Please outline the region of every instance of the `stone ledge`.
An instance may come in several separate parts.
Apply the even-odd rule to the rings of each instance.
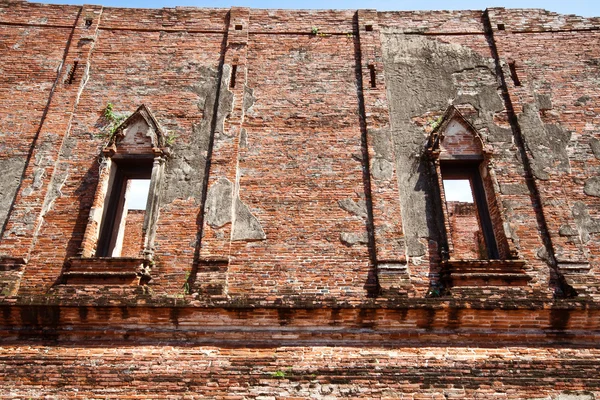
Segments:
[[[76,257],[68,259],[61,277],[61,283],[66,285],[73,284],[129,285],[138,285],[146,283],[151,279],[149,272],[151,261],[143,258],[127,257],[107,257],[85,258]]]
[[[524,271],[525,261],[521,260],[464,260],[449,260],[441,262],[442,268],[442,279],[448,288],[463,286],[473,286],[477,287],[486,286],[526,286],[531,279]]]
[[[379,271],[392,272],[401,274],[408,273],[408,263],[404,260],[399,261],[390,261],[382,262],[378,263],[377,267]]]
[[[90,307],[82,306],[35,305],[28,304],[3,306],[0,320],[0,340],[21,340],[25,338],[46,337],[55,340],[100,340],[110,342],[121,339],[141,341],[168,341],[189,343],[230,343],[294,345],[301,343],[374,345],[407,343],[452,344],[464,343],[483,345],[492,343],[537,344],[584,344],[597,346],[600,335],[600,308],[588,309],[565,309],[566,304],[553,302],[540,309],[521,308],[517,309],[476,309],[468,307],[445,307],[429,306],[392,309],[380,308],[320,308],[311,310],[298,308],[208,308],[188,306],[154,307],[149,305],[133,307],[113,306]]]
[[[386,261],[377,264],[377,272],[381,295],[385,296],[396,295],[402,295],[406,296],[411,288],[411,284],[409,275],[408,266],[405,260],[400,260],[396,261]]]
[[[591,268],[590,264],[586,261],[564,261],[558,260],[558,267],[561,272],[571,274],[587,274]]]
[[[18,270],[25,266],[27,264],[27,260],[26,259],[17,257],[18,258],[12,257],[0,257],[0,271],[5,271]]]

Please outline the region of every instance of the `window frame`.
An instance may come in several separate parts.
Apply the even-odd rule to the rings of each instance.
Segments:
[[[133,158],[117,158],[113,160],[109,185],[109,190],[106,195],[102,220],[100,227],[95,257],[119,257],[120,255],[113,255],[115,249],[118,243],[120,226],[124,223],[123,215],[125,211],[125,197],[127,190],[127,184],[129,180],[136,179],[151,179],[152,173],[153,159],[146,157],[137,157]],[[148,216],[150,212],[152,188],[152,180],[148,193],[148,200],[146,205],[144,221],[142,229],[144,238],[146,235],[149,221]],[[147,251],[144,247],[141,251]]]
[[[57,283],[69,285],[96,284],[103,285],[144,285],[152,279],[150,272],[154,263],[154,245],[160,205],[160,195],[165,173],[165,164],[172,152],[164,132],[148,107],[143,104],[114,131],[107,144],[102,150],[97,184],[90,210],[87,224],[78,256],[66,260],[61,276]],[[118,234],[115,235],[115,225],[122,226],[127,179],[149,178],[150,182],[142,230],[143,247],[138,257],[111,257]],[[131,133],[142,140],[128,140]]]
[[[468,180],[470,184],[473,201],[477,210],[478,224],[485,241],[487,257],[486,259],[501,259],[497,241],[494,230],[486,194],[480,172],[482,161],[440,160],[440,172],[442,183],[440,190],[443,191],[443,197],[444,201],[443,205],[445,212],[445,220],[449,222],[450,219],[443,180],[457,180],[461,179]],[[447,231],[447,240],[451,243],[451,231]],[[451,257],[454,249],[449,249]]]
[[[455,166],[466,166],[471,172],[464,175],[470,175],[473,194],[479,212],[481,230],[488,248],[488,260],[506,260],[519,258],[518,252],[513,241],[509,239],[505,231],[504,217],[497,198],[496,187],[492,165],[492,150],[490,146],[486,146],[478,131],[461,113],[455,106],[451,105],[441,117],[429,134],[426,145],[426,152],[432,164],[432,168],[437,184],[437,193],[440,200],[441,215],[443,220],[443,232],[442,239],[443,243],[440,247],[441,260],[446,261],[452,259],[454,254],[443,183],[444,175],[450,177]],[[446,131],[453,121],[460,123],[472,137],[479,149],[476,153],[472,149],[466,152],[446,150],[443,145],[446,135]],[[494,208],[494,218],[492,214],[492,208]],[[485,213],[482,219],[480,213]]]
[[[165,164],[167,159],[171,154],[171,150],[167,142],[165,134],[148,107],[142,104],[138,109],[119,126],[112,134],[107,145],[102,150],[98,183],[86,229],[79,254],[81,258],[118,258],[108,254],[115,248],[111,244],[115,238],[113,233],[116,222],[123,207],[119,205],[124,193],[123,180],[132,179],[136,177],[150,178],[150,183],[143,226],[144,242],[141,258],[152,263],[154,251],[154,241],[159,210],[161,188],[164,177]],[[130,126],[135,126],[136,122],[142,121],[146,126],[145,136],[149,138],[149,143],[136,149],[128,148],[121,148],[120,142],[127,136]]]

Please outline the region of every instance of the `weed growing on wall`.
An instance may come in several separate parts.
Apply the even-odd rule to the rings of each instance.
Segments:
[[[106,107],[103,114],[108,123],[104,130],[108,135],[113,135],[122,122],[127,118],[127,115],[121,114],[115,112],[113,104],[109,102]]]

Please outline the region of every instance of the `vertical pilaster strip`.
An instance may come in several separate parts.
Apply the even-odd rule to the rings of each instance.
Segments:
[[[556,247],[554,240],[561,238],[557,235],[553,236],[548,224],[547,211],[546,209],[550,202],[545,201],[539,187],[540,182],[535,177],[532,166],[532,156],[526,144],[521,127],[517,111],[522,110],[524,105],[520,104],[518,96],[510,89],[503,69],[503,65],[496,35],[506,33],[499,33],[497,28],[499,24],[504,26],[504,22],[494,9],[487,9],[483,12],[482,20],[490,49],[495,63],[497,76],[500,80],[502,93],[508,117],[512,130],[515,144],[519,153],[519,159],[522,163],[526,183],[533,200],[533,204],[538,230],[544,246],[546,261],[552,272],[550,276],[554,275],[555,284],[558,290],[556,295],[560,297],[573,297],[577,295],[576,291],[565,278],[565,274],[561,270],[559,261],[556,256]],[[513,253],[517,253],[513,245],[508,249]],[[581,254],[583,264],[587,263],[583,254]],[[496,24],[496,30],[492,27]]]
[[[235,206],[238,192],[237,183],[237,168],[240,139],[244,117],[244,106],[243,102],[247,77],[247,49],[249,20],[250,12],[248,8],[232,7],[230,11],[226,51],[224,58],[222,92],[219,109],[232,98],[232,105],[222,127],[216,127],[214,133],[215,137],[208,180],[208,188],[207,205],[204,210],[205,214],[201,247],[200,252],[200,262],[223,261],[228,260],[229,256]],[[229,218],[211,218],[210,215],[220,214],[229,216]],[[213,208],[228,208],[217,212]]]
[[[385,83],[380,34],[378,22],[378,13],[374,10],[358,10],[358,30],[360,50],[362,64],[361,68],[363,85],[362,92],[364,104],[364,116],[366,129],[372,203],[375,250],[378,267],[389,265],[406,264],[405,250],[395,160],[389,120],[389,109]]]
[[[103,157],[99,169],[98,181],[94,197],[84,235],[82,241],[80,252],[80,257],[93,257],[96,252],[97,243],[99,235],[103,212],[103,205],[106,198],[106,195],[109,190],[110,174],[115,169],[111,168],[113,160],[109,157]]]
[[[449,215],[445,192],[443,184],[443,179],[441,167],[439,158],[436,158],[434,162],[435,173],[439,194],[442,212],[442,216],[444,225],[444,233],[446,237],[447,249],[442,249],[442,259],[447,259],[449,254],[453,254],[454,249],[454,245],[452,237],[449,233],[451,232],[450,220]]]
[[[91,53],[97,37],[98,28],[103,8],[99,6],[86,6],[82,7],[74,26],[72,35],[66,49],[64,61],[59,71],[56,86],[48,105],[46,116],[34,144],[32,153],[27,164],[22,182],[16,197],[14,207],[9,217],[0,249],[0,257],[21,259],[26,263],[42,226],[44,215],[52,201],[49,197],[51,193],[59,156],[65,138],[69,133],[72,118],[87,78]]]

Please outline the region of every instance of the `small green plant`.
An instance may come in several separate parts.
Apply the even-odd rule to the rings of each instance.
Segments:
[[[271,374],[272,377],[279,378],[284,378],[289,377],[293,374],[292,367],[288,367],[285,369],[278,370]]]
[[[347,32],[346,35],[347,38],[353,38],[354,35],[353,32]]]
[[[442,297],[444,294],[445,288],[444,290],[444,285],[438,282],[436,282],[431,284],[428,291],[426,295],[426,297],[431,298],[435,298]]]
[[[288,367],[284,370],[278,370],[273,373],[272,374],[273,377],[280,378],[284,378],[289,377],[293,374],[292,367]]]
[[[116,116],[114,113],[114,108],[113,104],[109,102],[110,103],[107,103],[104,113],[105,119],[106,117],[109,121],[117,117]]]
[[[117,129],[120,125],[126,118],[126,115],[120,115],[114,112],[114,107],[112,103],[108,102],[103,114],[108,123],[108,124],[105,128],[109,135],[114,134]]]
[[[438,128],[441,123],[442,123],[443,117],[444,116],[439,116],[437,119],[429,121],[429,126],[431,130],[432,131],[433,131]]]
[[[173,133],[170,133],[166,135],[166,142],[167,146],[172,146],[175,142],[175,141],[177,138],[179,136]]]
[[[313,26],[311,28],[311,35],[313,36],[317,36],[321,37],[330,36],[326,34],[322,32],[321,33],[319,27]]]

